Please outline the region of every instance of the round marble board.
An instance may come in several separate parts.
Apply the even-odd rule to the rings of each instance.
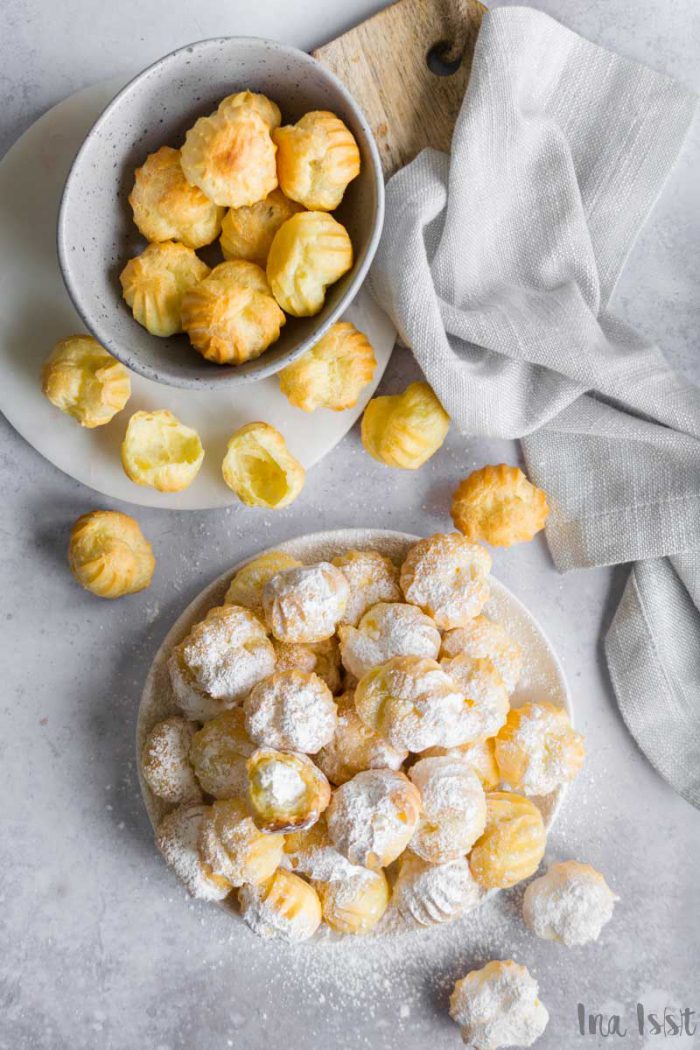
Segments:
[[[502,583],[492,577],[490,598],[483,613],[501,624],[522,647],[526,655],[522,677],[511,699],[511,705],[517,706],[531,699],[544,700],[565,708],[573,723],[573,706],[562,667],[544,632],[528,610]],[[179,713],[171,688],[167,665],[171,649],[184,638],[195,623],[203,619],[210,608],[221,604],[232,576],[252,559],[248,558],[234,566],[206,587],[183,612],[169,631],[155,656],[145,683],[138,714],[136,741],[139,782],[149,818],[154,829],[170,807],[150,791],[141,774],[141,757],[146,737],[153,725],[171,715]],[[410,547],[420,537],[395,531],[376,529],[346,529],[307,535],[290,540],[268,549],[284,551],[306,564],[329,560],[351,549],[375,549],[400,565]],[[550,829],[561,805],[566,788],[562,787],[548,796],[533,799],[542,811],[546,827]],[[220,906],[235,911],[226,900]]]
[[[394,346],[395,329],[364,288],[344,316],[366,334],[375,349],[377,365],[373,381],[364,391],[357,406],[340,413],[320,409],[309,415],[294,408],[280,392],[276,377],[220,392],[188,390],[165,386],[132,374],[132,396],[125,410],[108,425],[89,431],[51,405],[40,391],[41,366],[57,339],[85,330],[64,287],[57,260],[55,241],[57,213],[63,186],[74,157],[91,125],[123,83],[111,81],[81,90],[43,115],[18,141],[0,162],[0,360],[4,378],[0,388],[0,408],[14,428],[44,457],[72,477],[107,496],[143,506],[199,510],[237,504],[236,496],[223,483],[220,469],[228,438],[241,425],[261,418],[281,431],[291,451],[308,469],[332,449],[354,424],[379,382]],[[122,470],[119,451],[128,418],[136,410],[166,408],[199,432],[207,454],[196,481],[183,493],[167,494],[131,483]]]

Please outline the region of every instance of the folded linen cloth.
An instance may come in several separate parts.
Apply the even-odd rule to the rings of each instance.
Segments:
[[[633,241],[674,162],[695,109],[696,96],[672,80],[585,41],[544,14],[512,6],[486,13],[477,42],[469,85],[454,133],[451,156],[427,150],[388,182],[385,232],[370,275],[371,289],[392,318],[454,422],[464,433],[521,438],[530,477],[550,494],[552,509],[546,535],[559,571],[590,566],[634,562],[604,648],[622,716],[646,756],[681,795],[700,808],[700,390],[672,371],[657,348],[608,312],[607,303]]]

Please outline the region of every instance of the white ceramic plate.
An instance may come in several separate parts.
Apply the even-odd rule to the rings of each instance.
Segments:
[[[515,707],[530,699],[544,700],[565,708],[573,722],[572,703],[562,668],[552,647],[541,628],[523,604],[499,581],[492,577],[492,595],[484,611],[489,617],[501,623],[512,637],[522,645],[526,654],[524,673],[510,701]],[[148,814],[154,829],[170,807],[151,793],[141,774],[141,756],[147,733],[155,723],[178,711],[171,689],[167,667],[168,657],[173,646],[181,641],[193,625],[204,617],[209,609],[221,603],[233,574],[252,559],[248,558],[234,566],[211,584],[185,609],[165,638],[154,659],[143,690],[137,721],[137,765],[141,789]],[[348,529],[308,535],[291,540],[269,549],[283,550],[306,564],[330,559],[350,549],[376,549],[400,565],[409,547],[420,537],[394,531],[371,529]],[[565,787],[544,798],[532,799],[540,806],[547,828],[551,827],[561,804]]]
[[[55,239],[57,212],[63,185],[74,156],[90,126],[123,83],[112,81],[85,89],[54,107],[34,124],[0,162],[0,365],[4,377],[0,389],[0,408],[12,425],[39,453],[70,476],[109,497],[145,506],[200,510],[238,503],[235,496],[222,482],[220,467],[228,438],[242,424],[261,418],[282,431],[293,454],[309,468],[335,446],[357,419],[382,376],[393,347],[396,332],[386,316],[363,289],[344,316],[365,332],[373,345],[378,363],[374,379],[355,408],[339,413],[322,410],[308,415],[292,407],[279,391],[275,377],[221,392],[176,389],[132,374],[133,393],[126,409],[107,426],[88,431],[53,407],[40,393],[40,367],[57,339],[85,330],[64,288],[57,261]],[[185,492],[170,495],[133,484],[122,471],[119,449],[129,415],[137,409],[167,408],[199,431],[206,450],[205,462],[195,482]]]

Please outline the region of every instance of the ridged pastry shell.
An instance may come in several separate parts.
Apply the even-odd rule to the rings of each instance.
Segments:
[[[225,799],[235,797],[244,797],[247,789],[247,779],[246,760],[256,748],[247,736],[243,711],[240,707],[227,710],[206,722],[200,730],[194,733],[189,750],[189,758],[196,777],[203,790],[216,799]]]
[[[224,599],[225,604],[239,605],[249,609],[263,618],[262,605],[263,590],[267,582],[279,571],[300,566],[301,562],[283,551],[271,551],[258,556],[239,569],[232,579]]]
[[[337,698],[338,720],[333,739],[315,755],[316,762],[333,784],[338,786],[348,781],[358,773],[371,768],[383,768],[398,771],[408,756],[407,750],[394,748],[361,720],[354,706],[354,691],[349,691]]]
[[[340,570],[328,562],[320,562],[314,565],[305,565],[276,574],[266,585],[263,594],[263,605],[266,622],[271,632],[278,641],[290,643],[314,643],[332,637],[347,605],[349,589],[346,578]]]
[[[208,360],[221,364],[240,364],[258,357],[279,338],[281,328],[285,323],[285,316],[273,297],[264,271],[254,263],[242,261],[220,263],[182,299],[181,321],[193,347]]]
[[[316,890],[300,877],[280,868],[265,884],[253,886],[245,885],[239,892],[241,916],[254,933],[266,939],[278,939],[290,942],[304,941],[313,936],[322,921],[321,906]]]
[[[274,237],[267,260],[267,275],[274,297],[285,312],[297,317],[311,316],[322,310],[327,287],[340,279],[353,266],[353,246],[346,229],[326,212],[306,211],[295,215],[282,224]]]
[[[199,837],[199,853],[204,869],[237,887],[247,883],[263,883],[272,876],[279,864],[283,854],[284,839],[282,835],[264,833],[258,829],[248,812],[246,802],[241,799],[216,800],[203,819]]]
[[[152,487],[162,492],[178,492],[188,487],[197,475],[204,459],[204,451],[199,436],[195,430],[182,423],[168,410],[158,410],[153,412],[139,411],[131,416],[121,448],[121,459],[126,474],[134,483]]]
[[[209,275],[209,267],[197,257],[192,249],[173,241],[165,241],[160,243],[151,244],[139,255],[129,260],[120,275],[123,297],[131,309],[135,320],[155,336],[168,337],[182,331],[181,308],[186,293]]]
[[[76,521],[71,531],[68,555],[69,564],[73,574],[82,587],[100,597],[112,599],[140,591],[149,586],[155,566],[155,561],[150,544],[145,538],[137,522],[128,515],[112,511],[93,511],[82,516]]]
[[[454,493],[451,510],[454,525],[469,539],[484,541],[493,546],[509,547],[516,543],[528,542],[544,527],[549,511],[546,493],[532,484],[519,468],[502,464],[495,466],[486,466],[474,472],[461,482]]]
[[[546,833],[541,812],[533,802],[523,796],[506,792],[489,792],[486,797],[487,803],[487,819],[484,833],[476,842],[469,856],[470,867],[474,877],[485,889],[508,888],[529,877],[537,870],[544,854],[546,843]]]
[[[273,132],[273,138],[278,148],[277,167],[280,186],[286,195],[309,209],[329,211],[335,210],[341,202],[346,187],[360,172],[360,153],[353,135],[340,118],[328,111],[312,111],[305,113],[296,124],[280,127]]]
[[[583,736],[572,728],[567,711],[548,702],[529,702],[511,710],[495,741],[495,756],[502,781],[511,788],[529,795],[546,795],[575,778],[583,766],[585,755]]]
[[[404,774],[384,769],[371,769],[358,774],[335,790],[326,814],[326,820],[329,836],[336,849],[352,863],[375,869],[386,867],[404,851],[418,823],[421,810],[420,793]]]
[[[425,381],[410,383],[402,394],[381,396],[371,400],[365,409],[361,425],[361,439],[366,450],[373,458],[390,467],[411,470],[418,469],[441,447],[449,429],[450,420],[431,388]]]
[[[331,326],[327,333],[307,352],[279,372],[280,388],[291,404],[305,412],[312,412],[319,407],[335,411],[342,411],[355,406],[364,387],[371,381],[376,365],[376,360],[373,349],[366,336],[348,322],[340,322]]]
[[[186,180],[180,162],[180,151],[164,145],[147,157],[143,165],[135,170],[134,186],[128,198],[137,228],[149,242],[178,241],[193,249],[200,248],[211,243],[219,235],[224,209],[212,203],[201,191]]]
[[[397,878],[393,890],[392,904],[399,916],[408,924],[425,927],[454,921],[474,909],[481,902],[483,891],[471,874],[467,861],[462,857],[443,864],[432,864],[407,850],[400,858]]]
[[[107,424],[126,405],[131,393],[130,377],[127,369],[110,354],[92,336],[74,335],[58,342],[42,368],[42,391],[52,404],[75,419],[85,428],[94,428]]]

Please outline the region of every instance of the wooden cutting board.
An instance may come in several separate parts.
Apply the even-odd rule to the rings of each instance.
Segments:
[[[485,7],[476,0],[399,0],[366,21],[313,52],[314,56],[342,80],[363,110],[374,132],[386,178],[411,160],[426,146],[449,151],[455,121],[468,83],[474,46]]]

